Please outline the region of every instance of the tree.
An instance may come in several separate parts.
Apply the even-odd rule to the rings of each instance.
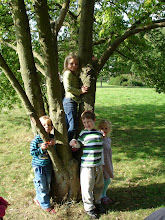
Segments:
[[[129,39],[126,47],[120,45],[120,51],[118,48],[108,62],[111,62],[111,66],[110,71],[111,76],[117,76],[121,74],[130,74],[132,73],[148,86],[155,88],[157,92],[165,92],[164,81],[165,83],[165,75],[164,68],[165,68],[163,60],[165,59],[165,55],[164,42],[165,34],[164,29],[156,29],[146,33],[140,33],[136,35]]]
[[[2,28],[1,39],[2,47],[0,55],[0,65],[3,72],[19,95],[33,124],[34,124],[44,141],[50,141],[38,118],[46,112],[45,103],[46,98],[49,108],[48,110],[54,126],[57,145],[57,151],[50,147],[49,154],[52,160],[54,171],[54,181],[52,185],[52,195],[56,201],[60,201],[72,198],[76,200],[79,196],[79,166],[77,161],[73,158],[68,144],[64,113],[62,105],[62,90],[58,73],[61,66],[60,61],[69,50],[77,50],[81,64],[81,72],[80,76],[82,83],[89,86],[89,92],[83,96],[83,101],[80,105],[80,113],[85,110],[94,109],[96,85],[97,76],[113,53],[125,42],[132,36],[136,34],[165,26],[165,19],[163,19],[163,2],[150,0],[146,1],[110,1],[78,0],[80,1],[58,0],[54,1],[50,0],[15,0],[5,1],[2,0],[1,11],[9,12],[7,19],[2,20],[1,27]],[[20,66],[20,72],[18,72],[11,66],[11,62],[6,57],[6,46],[11,48],[17,52]],[[98,59],[94,61],[92,59],[93,53],[97,54]],[[10,57],[12,52],[7,52]],[[5,76],[1,73],[0,77]],[[63,51],[65,47],[67,50]],[[127,20],[125,18],[126,14]]]

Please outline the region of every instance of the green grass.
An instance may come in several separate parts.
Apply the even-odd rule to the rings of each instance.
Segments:
[[[103,84],[104,88],[97,87],[95,112],[97,117],[97,124],[100,119],[106,118],[111,121],[113,126],[111,135],[112,143],[114,171],[115,177],[112,181],[109,187],[108,192],[109,197],[114,201],[112,205],[106,207],[107,214],[101,216],[101,220],[111,219],[114,220],[141,220],[154,211],[164,206],[165,190],[165,171],[164,167],[165,145],[165,95],[155,93],[154,89],[144,88],[135,88],[104,86],[107,84]],[[1,136],[0,143],[0,195],[7,199],[11,204],[6,213],[6,219],[11,220],[31,220],[54,219],[61,220],[72,219],[89,220],[88,216],[85,215],[82,202],[77,203],[73,202],[61,206],[57,204],[56,207],[58,211],[56,215],[52,216],[44,212],[39,208],[34,205],[33,200],[35,192],[32,180],[33,176],[31,168],[31,157],[29,151],[29,146],[33,136],[30,126],[29,120],[23,109],[16,108],[6,114],[4,110],[0,115],[0,132]]]

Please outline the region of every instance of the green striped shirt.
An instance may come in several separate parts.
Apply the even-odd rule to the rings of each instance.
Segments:
[[[102,164],[103,145],[103,137],[101,132],[97,130],[93,129],[89,131],[87,130],[83,130],[80,134],[78,140],[79,143],[83,150],[83,154],[81,157],[81,166],[84,167],[94,167],[99,165]]]

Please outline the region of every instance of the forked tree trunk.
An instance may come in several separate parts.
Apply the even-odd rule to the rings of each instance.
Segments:
[[[58,59],[57,36],[53,34],[50,24],[48,12],[47,1],[45,0],[34,0],[34,6],[42,51],[42,55],[46,80],[46,84],[49,107],[49,111],[55,130],[55,135],[57,146],[56,151],[51,147],[49,151],[48,151],[52,161],[54,172],[53,180],[51,188],[52,197],[58,202],[64,201],[70,199],[76,199],[80,198],[79,169],[79,163],[73,158],[68,142],[64,110],[63,112],[61,86],[58,74]],[[12,0],[11,2],[12,12],[16,34],[18,53],[21,69],[22,76],[25,86],[25,91],[29,99],[28,108],[25,104],[28,113],[32,121],[37,128],[44,142],[48,140],[48,136],[41,127],[42,127],[37,117],[38,116],[45,114],[43,105],[42,96],[34,61],[32,50],[29,27],[28,19],[26,14],[25,5],[23,0]],[[80,110],[81,112],[88,109],[94,109],[95,91],[96,79],[95,72],[91,64],[92,52],[92,30],[93,18],[94,0],[89,1],[83,0],[81,6],[83,10],[87,7],[88,9],[86,12],[81,14],[80,26],[79,53],[82,65],[81,79],[83,84],[86,84],[89,88],[89,92],[83,96],[84,103],[80,105]],[[34,110],[29,114],[29,105],[34,106]],[[88,32],[89,33],[84,32],[85,27]],[[37,110],[43,110],[41,114]]]
[[[51,117],[53,124],[55,128],[55,137],[57,141],[57,149],[55,152],[52,148],[48,151],[52,161],[54,172],[54,180],[52,186],[52,196],[56,201],[60,202],[64,200],[71,199],[78,199],[80,195],[79,174],[79,167],[77,161],[72,158],[72,154],[70,148],[68,144],[66,127],[65,122],[65,117],[62,104],[62,96],[61,87],[58,76],[58,59],[57,42],[52,33],[49,21],[48,11],[47,4],[46,0],[35,0],[34,3],[37,20],[38,27],[40,35],[40,41],[43,53],[44,65],[46,76],[47,95],[48,95],[50,117]],[[27,17],[24,2],[23,0],[15,0],[11,2],[12,12],[14,20],[14,24],[16,31],[17,42],[18,48],[18,54],[21,66],[22,78],[24,82],[25,86],[25,90],[28,96],[30,102],[34,109],[38,109],[38,105],[42,103],[42,98],[40,90],[39,82],[37,81],[38,77],[36,72],[32,53],[28,20]],[[39,121],[34,119],[33,114],[28,113],[36,127],[40,126]],[[39,129],[38,130],[44,141],[48,140],[48,138],[44,131]],[[36,94],[36,99],[34,100],[33,98]],[[40,114],[42,115],[45,114],[44,111]],[[43,107],[39,107],[39,109],[44,109]],[[38,118],[40,115],[37,111]],[[26,37],[23,35],[29,35]],[[26,108],[26,110],[30,110]]]

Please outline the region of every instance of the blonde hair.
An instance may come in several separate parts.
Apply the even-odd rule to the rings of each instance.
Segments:
[[[44,122],[48,122],[49,123],[50,121],[52,128],[53,126],[52,121],[49,116],[45,115],[46,116],[41,116],[39,119],[41,123]]]
[[[64,64],[64,68],[63,72],[65,72],[68,68],[68,63],[70,59],[76,59],[78,62],[78,68],[79,66],[79,59],[77,55],[73,53],[71,53],[65,57]]]
[[[106,124],[110,131],[112,130],[112,127],[111,122],[107,121],[109,120],[103,119],[99,122],[98,127],[99,131],[100,130],[102,126]]]

